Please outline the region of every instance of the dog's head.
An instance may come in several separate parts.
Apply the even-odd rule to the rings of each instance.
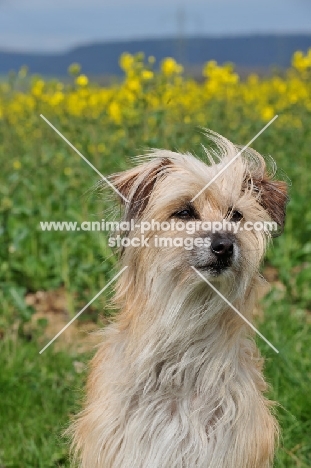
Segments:
[[[281,231],[284,225],[287,196],[286,184],[268,175],[264,159],[255,150],[247,150],[239,155],[239,148],[213,132],[211,136],[218,147],[217,155],[206,151],[209,161],[209,165],[189,154],[182,154],[158,149],[145,157],[142,163],[132,169],[112,176],[111,181],[123,196],[124,218],[128,223],[132,222],[130,232],[126,233],[126,246],[123,250],[124,262],[137,268],[143,263],[145,273],[148,267],[152,270],[167,272],[180,278],[185,276],[194,275],[193,267],[213,281],[232,278],[231,283],[243,278],[252,278],[257,271],[265,250],[268,239]]]

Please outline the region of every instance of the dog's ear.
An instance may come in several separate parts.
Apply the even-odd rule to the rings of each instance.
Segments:
[[[265,161],[263,157],[257,153],[256,155],[257,164],[250,164],[249,169],[250,181],[248,178],[248,185],[251,184],[258,200],[261,205],[268,213],[272,221],[276,222],[279,228],[274,237],[281,234],[285,223],[286,209],[286,205],[289,200],[287,192],[287,185],[284,181],[274,180],[274,178],[268,174]]]
[[[270,216],[272,220],[276,222],[282,232],[284,226],[286,213],[286,205],[288,201],[287,188],[287,184],[283,181],[274,180],[270,178],[265,174],[262,180],[258,181],[254,180],[255,185],[260,189],[259,194],[259,199],[260,203]]]
[[[150,195],[155,185],[160,178],[164,176],[168,169],[172,164],[168,158],[158,158],[142,164],[132,169],[112,175],[109,179],[116,188],[120,194],[121,203],[125,206],[125,215],[126,219],[137,219],[142,214],[148,203]]]

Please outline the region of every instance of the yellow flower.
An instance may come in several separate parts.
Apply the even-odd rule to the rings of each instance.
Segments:
[[[139,92],[141,89],[141,85],[139,80],[135,78],[128,80],[127,85],[128,89],[132,91],[133,92]]]
[[[148,70],[143,70],[141,75],[143,80],[149,80],[153,78],[154,74],[152,71]]]
[[[161,70],[165,76],[170,76],[176,74],[182,73],[183,71],[183,67],[174,60],[173,58],[169,57],[163,60],[161,64]]]
[[[264,121],[268,121],[272,119],[274,115],[274,111],[272,107],[270,106],[266,106],[262,109],[261,114],[261,116]]]
[[[127,53],[123,53],[120,58],[119,60],[119,64],[121,68],[125,71],[127,71],[131,69],[133,65],[135,60],[133,56],[131,54]]]
[[[111,119],[117,123],[120,123],[121,119],[121,110],[119,105],[117,102],[113,101],[114,102],[111,102],[108,108],[108,114],[111,118]]]
[[[57,91],[51,96],[49,101],[51,106],[56,107],[64,100],[64,95],[61,91]]]
[[[154,64],[156,60],[154,56],[150,56],[148,57],[148,61],[150,64]]]
[[[42,94],[45,84],[43,80],[41,79],[37,79],[39,80],[36,80],[32,88],[32,94],[36,96],[40,96]]]
[[[19,170],[21,167],[21,165],[20,161],[16,160],[13,162],[13,167],[15,170]]]
[[[86,75],[82,74],[78,76],[75,80],[75,82],[77,85],[82,87],[87,86],[89,81]]]
[[[202,73],[204,77],[208,77],[212,74],[214,70],[218,68],[217,62],[215,60],[211,60],[206,63],[205,64],[203,68]]]

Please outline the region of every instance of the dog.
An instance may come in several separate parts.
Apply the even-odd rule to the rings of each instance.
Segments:
[[[263,361],[255,344],[252,330],[224,299],[234,306],[247,320],[251,320],[262,278],[259,273],[260,264],[273,233],[265,230],[244,230],[245,223],[272,222],[278,226],[277,235],[284,226],[287,197],[286,182],[274,180],[274,174],[269,175],[264,158],[254,150],[248,148],[240,154],[239,148],[220,135],[208,131],[213,149],[205,149],[207,162],[190,155],[164,150],[155,150],[144,156],[134,168],[111,176],[111,181],[122,196],[124,221],[134,220],[134,229],[122,234],[128,245],[121,249],[120,264],[126,268],[117,281],[114,302],[120,311],[113,322],[102,331],[102,343],[91,363],[84,407],[70,428],[74,463],[83,468],[267,468],[272,466],[279,430],[274,413],[274,404],[264,396],[267,386],[262,372]],[[194,248],[185,248],[182,242],[159,248],[155,241],[163,237],[173,240],[189,238],[189,234],[180,228],[190,222],[198,223],[199,228],[190,234]],[[134,246],[129,244],[139,233],[139,225],[154,222],[165,223],[165,229],[145,232],[149,245]],[[201,228],[204,222],[224,223],[236,229],[212,231]]]

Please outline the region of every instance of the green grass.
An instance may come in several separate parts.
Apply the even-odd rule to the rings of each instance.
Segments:
[[[277,413],[281,428],[281,434],[280,447],[277,453],[275,467],[280,468],[302,467],[306,468],[311,466],[311,400],[310,396],[311,378],[310,343],[311,321],[307,323],[304,313],[286,302],[284,295],[277,290],[273,290],[264,301],[265,309],[265,320],[261,323],[260,330],[280,351],[277,355],[258,339],[258,344],[261,349],[262,353],[266,357],[265,374],[271,386],[270,398],[279,403]]]
[[[68,422],[69,415],[77,409],[77,402],[79,398],[78,388],[82,387],[83,374],[78,374],[75,369],[74,362],[79,357],[65,351],[56,353],[51,349],[39,356],[38,351],[38,344],[34,341],[26,342],[20,339],[6,339],[1,342],[1,365],[0,384],[1,392],[0,405],[1,435],[0,466],[7,467],[34,468],[63,467],[68,466],[67,447],[65,441],[61,435]]]

